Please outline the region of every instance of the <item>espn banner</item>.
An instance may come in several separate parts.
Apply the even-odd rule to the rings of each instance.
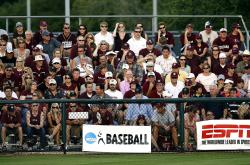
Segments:
[[[82,151],[105,152],[131,153],[150,153],[151,151],[151,127],[149,126],[111,126],[91,125],[83,125],[83,133],[82,137],[83,141]]]
[[[197,149],[200,150],[237,150],[250,149],[250,124],[249,120],[210,120],[206,121],[196,122],[197,132]]]

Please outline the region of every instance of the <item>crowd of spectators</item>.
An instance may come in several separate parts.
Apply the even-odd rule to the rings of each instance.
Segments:
[[[86,25],[80,25],[76,34],[70,31],[71,26],[67,23],[62,24],[63,32],[56,37],[50,30],[46,21],[40,21],[40,30],[35,33],[29,30],[25,30],[21,22],[17,22],[13,38],[9,38],[7,33],[1,34],[0,45],[0,97],[4,100],[29,100],[62,98],[71,99],[101,99],[105,98],[118,99],[179,98],[202,97],[231,97],[250,97],[250,52],[243,48],[244,37],[238,23],[233,24],[230,30],[222,27],[219,32],[213,31],[213,27],[208,20],[205,24],[204,29],[194,29],[201,33],[194,33],[193,24],[188,24],[179,38],[182,46],[181,53],[174,51],[175,41],[172,33],[168,31],[167,26],[163,21],[158,24],[159,29],[151,39],[143,29],[143,24],[137,22],[132,33],[127,33],[125,24],[121,22],[116,24],[113,33],[108,31],[109,27],[107,22],[99,23],[100,31],[95,35],[88,30]],[[71,142],[71,138],[75,137],[78,141],[81,137],[81,125],[85,123],[101,125],[152,125],[152,143],[156,150],[162,150],[162,137],[170,133],[174,148],[178,148],[178,141],[179,115],[180,105],[171,103],[163,104],[102,104],[96,105],[71,103],[66,105],[67,112],[66,129],[68,146]],[[0,122],[2,146],[6,146],[6,135],[13,132],[18,134],[19,146],[23,145],[23,134],[27,134],[30,144],[35,133],[40,137],[40,147],[44,148],[46,144],[45,134],[49,134],[49,139],[59,146],[61,142],[60,134],[62,116],[60,103],[45,104],[33,103],[31,104],[9,104],[1,105]],[[249,119],[250,113],[248,103],[241,103],[231,102],[225,103],[192,104],[184,103],[185,111],[185,142],[184,147],[188,149],[189,136],[193,134],[196,141],[195,121],[219,119]],[[69,112],[88,112],[88,119],[69,119]]]

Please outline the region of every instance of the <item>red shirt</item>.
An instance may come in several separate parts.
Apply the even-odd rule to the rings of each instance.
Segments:
[[[8,112],[9,111],[3,111],[2,118],[2,123],[5,124],[21,124],[21,115],[20,111],[14,111],[14,112],[13,114]]]
[[[196,45],[195,43],[194,48],[198,54],[198,55],[202,54],[205,48],[208,48],[208,45],[205,43],[203,41],[199,47],[197,43]]]
[[[150,52],[147,48],[143,48],[145,49],[142,49],[139,51],[139,55],[142,55],[144,57],[150,53],[152,53],[157,57],[161,55],[161,52],[157,49],[153,48]]]
[[[230,49],[232,49],[233,43],[233,41],[228,37],[227,36],[225,41],[222,41],[220,37],[219,37],[217,38],[213,41],[213,45],[217,45],[222,52],[229,52]]]

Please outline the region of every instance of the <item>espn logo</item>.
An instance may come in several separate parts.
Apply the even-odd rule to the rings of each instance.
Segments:
[[[202,139],[217,138],[229,138],[233,135],[237,136],[237,138],[250,138],[250,125],[242,124],[211,124],[207,125],[203,125],[202,128]]]

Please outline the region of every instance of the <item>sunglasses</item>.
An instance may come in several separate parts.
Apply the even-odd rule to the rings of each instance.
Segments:
[[[12,69],[8,69],[5,71],[10,71],[11,73]]]
[[[52,63],[55,64],[59,64],[57,61],[56,63]]]
[[[103,26],[100,27],[105,28],[109,27],[107,26],[101,25]]]
[[[73,108],[77,106],[76,105],[72,106],[69,107]]]
[[[142,28],[143,26],[144,25],[139,25],[136,27]]]
[[[94,38],[90,36],[91,37],[87,37],[87,38],[92,39]]]
[[[179,60],[185,61],[187,59],[181,59]]]
[[[65,79],[72,79],[68,76],[66,76]]]
[[[250,57],[248,55],[244,55],[241,57]]]
[[[141,31],[133,31],[136,33],[141,33]]]
[[[37,107],[39,105],[37,104],[33,104],[32,107]]]
[[[18,42],[19,44],[23,44],[25,42]]]
[[[84,28],[78,28],[81,30],[87,30]]]
[[[209,67],[205,67],[202,69],[209,69]]]
[[[219,49],[213,49],[213,51],[219,51]]]
[[[64,29],[71,29],[68,27],[64,27]]]
[[[30,77],[25,77],[25,79],[33,79]]]
[[[80,41],[86,41],[84,40],[77,40]]]
[[[57,107],[53,107],[52,105],[52,109],[59,109],[59,107],[55,106]]]
[[[6,46],[6,44],[0,44],[0,46]]]
[[[166,26],[162,27],[159,27],[159,29],[164,29],[165,27]]]
[[[56,86],[56,84],[48,84],[51,86]]]

